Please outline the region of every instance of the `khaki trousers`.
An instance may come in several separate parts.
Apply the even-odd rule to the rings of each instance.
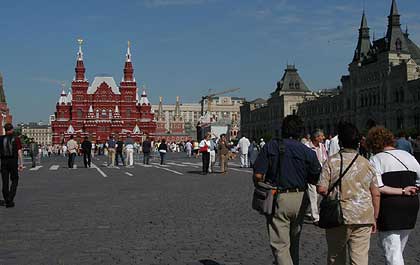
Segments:
[[[116,152],[115,148],[108,148],[108,166],[115,166],[115,156]]]
[[[228,167],[229,154],[223,155],[224,154],[220,155],[220,163],[221,171],[222,173],[227,171]]]
[[[289,193],[284,193],[278,194],[275,206],[275,214],[271,217],[267,217],[267,224],[270,243],[273,255],[275,259],[275,264],[280,265],[299,265],[299,243],[305,212],[308,206],[309,201],[306,192],[291,192]]]
[[[349,251],[350,263],[352,265],[368,265],[368,255],[370,244],[372,225],[344,225],[334,228],[326,229],[326,236],[328,248],[328,252],[327,265],[346,265],[347,247]]]

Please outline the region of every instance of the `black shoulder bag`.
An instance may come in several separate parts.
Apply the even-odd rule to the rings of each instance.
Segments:
[[[323,198],[320,204],[320,214],[319,227],[327,229],[337,227],[344,224],[344,220],[340,201],[341,199],[340,192],[341,194],[341,181],[342,179],[357,159],[359,154],[356,155],[344,172],[343,171],[343,159],[341,151],[340,156],[341,160],[340,165],[340,174],[339,178],[332,186],[328,191],[327,195]],[[334,198],[329,197],[330,194],[338,184],[340,186],[339,190]]]
[[[255,183],[255,185],[252,202],[252,208],[258,212],[263,215],[269,216],[274,214],[274,205],[277,191],[278,187],[272,185],[274,184],[266,179],[262,182]],[[277,174],[281,174],[281,157],[285,151],[281,147],[281,140],[278,140],[278,161]],[[272,165],[269,164],[269,170],[271,169]]]

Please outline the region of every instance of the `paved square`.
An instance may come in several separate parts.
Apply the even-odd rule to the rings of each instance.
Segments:
[[[77,169],[67,169],[65,157],[55,157],[43,159],[41,166],[31,170],[26,169],[20,179],[15,208],[0,208],[0,265],[17,264],[138,264],[227,265],[247,264],[252,265],[273,264],[265,228],[265,220],[251,209],[250,204],[252,192],[251,169],[241,169],[237,161],[231,162],[228,175],[217,174],[201,175],[201,159],[186,159],[183,154],[169,154],[166,166],[160,166],[158,160],[152,160],[150,166],[145,166],[137,159],[134,168],[109,168],[104,165],[106,157],[95,157],[93,168],[84,169],[81,156],[76,158]],[[306,224],[301,239],[301,264],[326,264],[326,246],[323,230]],[[407,265],[420,265],[420,227],[415,231],[411,236],[405,254]],[[375,235],[372,240],[370,264],[384,264]]]

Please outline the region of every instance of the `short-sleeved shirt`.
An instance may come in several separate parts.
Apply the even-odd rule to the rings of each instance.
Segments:
[[[76,153],[77,151],[78,146],[77,142],[73,139],[72,139],[68,141],[67,144],[67,149],[69,152],[70,153]]]
[[[359,156],[343,178],[342,177],[341,186],[340,200],[345,224],[372,224],[375,222],[373,205],[371,192],[370,191],[371,184],[378,186],[377,179],[377,174],[375,169],[366,158]],[[329,189],[338,179],[340,174],[340,164],[341,162],[340,153],[338,153],[329,158],[323,167],[320,179],[318,185]],[[343,157],[343,173],[357,154],[357,150],[343,149],[341,153]],[[338,185],[331,193],[329,196],[334,197],[336,196],[339,189]]]
[[[379,188],[385,185],[382,180],[382,174],[389,172],[398,171],[404,171],[408,169],[413,172],[416,172],[417,176],[417,180],[416,181],[417,185],[420,185],[420,166],[417,160],[409,153],[405,151],[395,149],[397,150],[393,150],[385,151],[390,154],[383,152],[379,153],[372,157],[371,157],[370,161],[375,168],[378,175],[377,176]],[[398,162],[397,158],[400,160]],[[394,155],[395,157],[391,156]]]

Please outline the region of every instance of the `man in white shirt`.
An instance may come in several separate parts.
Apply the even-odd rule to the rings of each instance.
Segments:
[[[247,138],[243,135],[241,139],[239,141],[237,147],[239,148],[241,163],[241,168],[248,167],[248,151],[250,144],[250,142],[248,138]]]
[[[316,129],[311,135],[310,140],[306,144],[309,148],[315,152],[320,163],[321,168],[325,162],[328,158],[327,151],[323,143],[324,137],[324,132],[320,129]],[[307,215],[311,218],[311,221],[315,224],[319,223],[319,219],[318,198],[319,196],[316,190],[316,185],[308,184],[308,188],[307,192],[310,200],[310,211]]]

